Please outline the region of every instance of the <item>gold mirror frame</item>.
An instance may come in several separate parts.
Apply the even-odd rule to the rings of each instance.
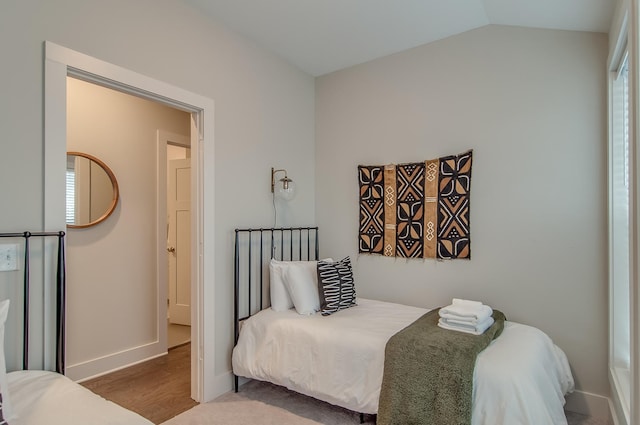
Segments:
[[[119,187],[115,176],[111,169],[101,160],[89,154],[81,152],[69,151],[66,156],[76,156],[83,157],[98,164],[107,175],[112,184],[113,194],[111,202],[109,206],[101,216],[94,220],[84,224],[71,224],[67,223],[67,228],[85,228],[93,226],[107,219],[114,211],[117,205],[119,197]]]

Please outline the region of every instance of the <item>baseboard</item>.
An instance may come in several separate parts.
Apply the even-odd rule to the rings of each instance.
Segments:
[[[609,423],[613,423],[613,420],[609,398],[596,394],[577,390],[566,396],[565,410],[582,414],[609,421]]]
[[[623,386],[630,388],[630,382],[624,382],[624,385],[620,379],[622,374],[616,373],[615,368],[610,368],[609,373],[610,391],[611,395],[610,400],[611,411],[614,425],[629,425],[629,418],[630,408],[628,400],[625,398]]]
[[[152,343],[132,348],[91,360],[76,364],[66,366],[65,375],[77,382],[81,382],[119,370],[167,354],[167,350],[157,341]]]
[[[201,401],[203,402],[207,402],[212,400],[232,390],[233,388],[233,376],[232,372],[228,371],[214,377],[212,390],[211,397],[206,400]]]
[[[213,394],[212,399],[216,398],[224,394],[234,390],[234,377],[233,372],[229,371],[219,375],[214,379]],[[239,377],[239,387],[252,380],[251,379],[243,377]],[[212,400],[206,400],[207,402]]]
[[[617,413],[620,412],[616,409],[615,404],[611,399],[610,401],[611,422],[612,425],[627,425],[627,423],[626,418],[623,422],[620,418],[620,415]]]

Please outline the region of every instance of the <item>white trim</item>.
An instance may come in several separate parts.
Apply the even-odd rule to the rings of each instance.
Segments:
[[[234,381],[234,376],[231,370],[217,376],[216,376],[213,387],[215,388],[216,393],[221,394],[228,392],[233,391]],[[253,380],[248,378],[243,377],[239,377],[239,386],[241,386],[248,382]]]
[[[159,341],[128,349],[73,365],[67,367],[65,375],[75,381],[81,382],[135,365],[161,356],[167,353],[166,347],[162,347]]]
[[[175,108],[190,112],[204,110],[206,106],[213,107],[213,100],[141,74],[64,47],[45,40],[45,53],[47,59],[66,65],[68,75],[112,89],[136,95],[147,99],[156,101]]]
[[[608,84],[609,99],[608,116],[609,129],[608,134],[608,161],[609,169],[608,196],[609,212],[608,226],[609,240],[609,356],[608,372],[611,393],[610,410],[614,423],[622,425],[640,422],[640,379],[639,372],[640,364],[639,355],[640,329],[638,329],[638,264],[638,223],[640,219],[638,205],[638,170],[639,160],[637,156],[638,114],[638,21],[637,10],[638,0],[619,1],[610,31],[610,48],[607,67],[611,72]],[[614,300],[612,268],[613,261],[611,249],[612,245],[612,198],[613,188],[611,171],[613,130],[613,107],[612,103],[613,81],[619,74],[625,55],[628,55],[629,77],[629,298],[631,395],[626,394],[625,383],[621,381],[615,369],[614,336]],[[631,402],[626,401],[630,398]]]
[[[167,253],[167,224],[167,169],[166,165],[167,161],[166,139],[163,136],[161,130],[157,130],[156,151],[156,211],[157,215],[156,232],[156,265],[157,287],[157,333],[160,344],[166,348],[167,346],[167,304],[166,300],[168,292]]]
[[[619,413],[616,409],[614,405],[614,403],[610,398],[609,402],[609,406],[611,414],[611,419],[610,421],[612,425],[628,425],[627,422],[623,422],[619,419],[620,417]]]
[[[628,35],[628,11],[624,10],[622,14],[619,31],[617,35],[614,51],[611,53],[609,63],[609,70],[615,72],[616,74],[620,71],[620,67],[628,53],[628,43],[627,39]]]
[[[214,222],[214,116],[214,102],[210,99],[184,90],[166,83],[46,41],[45,46],[45,157],[44,179],[45,183],[44,205],[45,209],[45,226],[53,228],[64,228],[64,184],[63,171],[66,155],[66,76],[70,75],[125,92],[153,100],[190,112],[198,124],[199,145],[191,153],[199,167],[193,167],[194,175],[193,180],[198,187],[193,208],[194,218],[195,248],[194,263],[196,283],[192,293],[196,328],[196,338],[192,343],[197,349],[196,375],[197,379],[195,399],[199,401],[208,401],[219,395],[214,387],[215,373],[215,317],[213,313],[215,302],[215,231],[213,225],[204,228],[202,217]],[[53,299],[51,294],[45,294],[45,305],[51,305]],[[204,181],[208,189],[204,192]],[[208,126],[205,134],[204,124]]]
[[[608,85],[608,141],[607,145],[608,155],[607,163],[608,167],[608,271],[609,316],[608,361],[608,374],[611,391],[612,405],[617,408],[616,413],[618,417],[628,418],[630,409],[628,404],[629,392],[629,384],[625,385],[619,380],[615,369],[620,366],[620,353],[615,351],[620,342],[616,339],[621,336],[621,331],[616,329],[616,323],[620,323],[616,315],[619,310],[621,298],[620,292],[623,287],[615,280],[621,278],[615,276],[620,266],[616,267],[615,258],[617,250],[621,248],[621,242],[617,239],[620,235],[619,229],[616,233],[614,210],[614,205],[620,206],[614,194],[618,190],[616,186],[614,161],[620,159],[615,157],[617,149],[621,149],[618,145],[621,136],[620,129],[611,124],[620,121],[620,117],[621,111],[616,109],[621,107],[614,104],[614,100],[620,101],[618,97],[620,89],[616,80],[619,75],[619,64],[611,64],[617,70],[609,72]],[[629,282],[631,281],[632,275],[631,265],[629,265]],[[626,51],[618,59],[624,60]],[[629,220],[631,220],[631,210],[629,210]],[[626,38],[621,41],[626,45]],[[629,247],[629,254],[633,250]],[[631,232],[631,226],[627,231]],[[629,298],[625,296],[625,301]]]
[[[204,199],[204,185],[206,169],[206,163],[204,159],[204,129],[203,116],[199,114],[192,114],[190,134],[191,162],[192,168],[196,167],[200,171],[196,176],[192,172],[191,187],[192,199]],[[213,276],[213,265],[214,261],[213,252],[211,257],[205,257],[205,247],[202,242],[209,239],[204,235],[205,228],[203,222],[203,208],[192,208],[191,214],[192,220],[192,231],[191,238],[192,244],[197,244],[197,249],[192,251],[191,262],[192,278],[200,282],[204,281],[206,259],[210,258],[211,276]],[[205,297],[203,285],[191,285],[191,323],[213,323],[214,315],[206,315],[207,310],[213,311],[214,301],[212,297],[210,305]],[[191,364],[203,364],[205,357],[205,337],[204,326],[191,326],[191,347],[198,347],[191,350]],[[208,387],[210,381],[202,378],[209,375],[198,374],[193,367],[191,373],[191,388],[192,398],[202,401],[202,396],[206,402],[211,400],[221,393],[215,391],[208,393],[203,389]],[[210,245],[213,250],[214,236],[212,232]],[[211,376],[214,376],[214,364],[211,364]],[[213,340],[209,340],[212,352],[214,348]],[[213,171],[213,156],[211,156],[210,167]],[[213,149],[209,149],[209,153],[213,154]],[[195,394],[200,394],[200,398],[196,398]],[[215,226],[210,226],[211,231]]]
[[[620,387],[620,383],[617,375],[611,367],[609,370],[609,378],[611,389],[610,409],[613,420],[614,423],[618,425],[629,425],[629,408],[628,403],[625,403],[625,397],[619,395],[623,392]]]
[[[582,414],[609,421],[611,421],[612,417],[610,407],[610,400],[606,397],[596,394],[577,390],[565,397],[566,402],[565,406],[565,410]]]
[[[629,108],[630,128],[630,193],[631,197],[630,206],[631,227],[630,238],[632,272],[630,282],[629,296],[630,308],[630,341],[631,401],[630,424],[640,424],[640,290],[639,286],[640,278],[640,269],[638,263],[640,259],[640,239],[638,235],[638,226],[640,219],[640,213],[638,193],[640,186],[639,174],[640,160],[638,145],[638,136],[640,132],[640,98],[639,85],[640,69],[639,21],[638,0],[630,0],[629,49],[629,80],[630,104]]]
[[[170,144],[178,146],[182,146],[186,148],[191,148],[190,139],[188,136],[182,135],[161,129],[157,129],[157,135],[158,141],[161,141],[166,144]]]
[[[618,367],[614,367],[609,370],[610,375],[610,379],[612,386],[615,391],[613,393],[616,405],[620,407],[626,422],[629,422],[629,415],[631,410],[630,401],[630,394],[629,390],[631,386],[630,383],[630,370]]]
[[[45,231],[58,231],[67,227],[64,214],[61,209],[66,197],[66,67],[61,63],[52,61],[47,58],[44,65],[45,71],[44,125],[45,130],[44,157],[44,171],[43,227]],[[44,330],[44,369],[55,370],[55,331],[51,326],[55,321],[55,306],[56,292],[50,265],[55,264],[55,250],[45,242],[45,247],[43,251],[44,271],[44,287],[43,300],[44,312],[43,323],[49,324],[49,328]],[[65,176],[61,165],[64,161]],[[63,85],[58,83],[64,81]]]

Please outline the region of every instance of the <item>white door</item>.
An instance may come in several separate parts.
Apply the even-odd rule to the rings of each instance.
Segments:
[[[191,325],[191,311],[190,307],[191,299],[191,260],[191,213],[190,209],[191,201],[190,190],[191,180],[190,159],[169,160],[167,201],[168,221],[168,231],[167,246],[169,263],[168,267],[169,281],[169,322],[176,324]]]

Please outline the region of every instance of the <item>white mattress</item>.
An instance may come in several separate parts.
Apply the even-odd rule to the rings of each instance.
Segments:
[[[243,322],[238,343],[232,355],[233,370],[236,375],[271,382],[301,393],[358,412],[376,414],[384,364],[384,348],[389,338],[429,310],[413,307],[358,298],[358,305],[329,316],[302,316],[291,310],[279,313],[267,308]],[[472,418],[472,425],[522,425],[567,424],[563,409],[565,394],[573,390],[574,383],[565,354],[541,331],[533,327],[506,321],[503,333],[478,355],[474,376],[474,400]]]
[[[12,407],[17,419],[12,420],[10,425],[152,425],[152,423],[141,416],[101,397],[64,376],[53,372],[45,371],[16,371],[8,374],[8,384]]]

